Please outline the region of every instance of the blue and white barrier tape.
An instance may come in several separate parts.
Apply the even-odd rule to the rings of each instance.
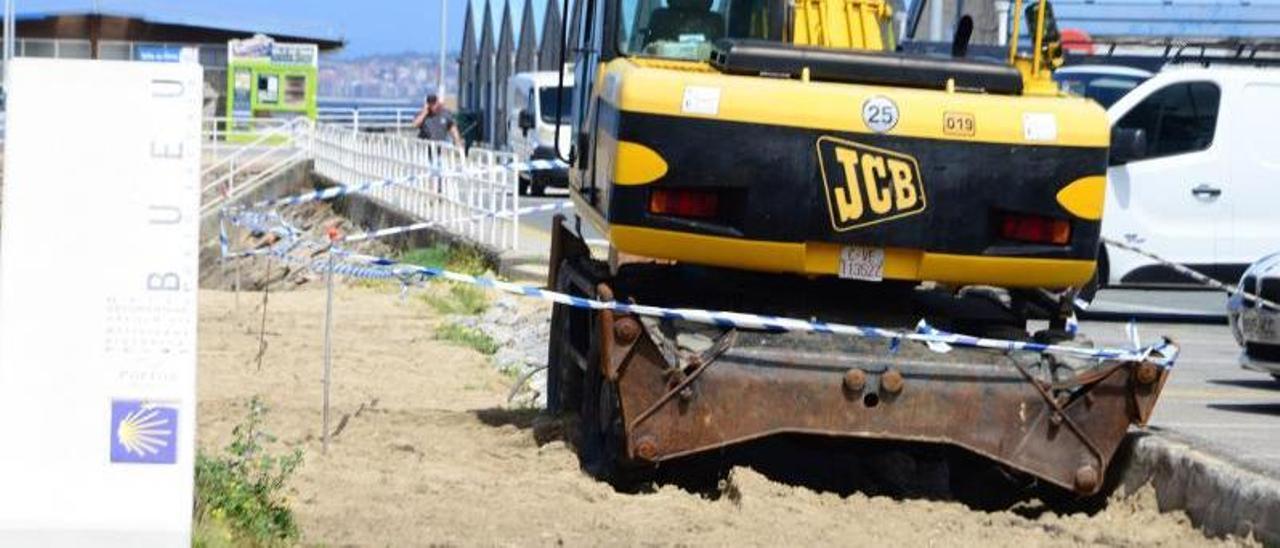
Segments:
[[[226,258],[229,255],[230,241],[227,229],[227,224],[226,211],[224,210],[220,212],[219,219],[219,244],[222,258]]]
[[[495,213],[488,212],[447,221],[428,221],[345,236],[339,241],[350,243],[369,240],[454,224],[472,222],[489,218],[505,218],[574,208],[574,202],[566,200],[560,202],[526,207],[511,211]],[[224,217],[231,224],[259,232],[268,232],[283,226],[286,230],[297,232],[293,228],[288,226],[280,216],[274,212],[265,213],[248,211],[227,213]],[[224,247],[223,251],[224,257],[230,252]],[[265,222],[269,220],[273,223]]]
[[[232,224],[239,227],[247,229],[253,232],[274,232],[278,233],[287,232],[291,229],[279,214],[275,211],[262,212],[245,210],[247,211],[234,211],[224,212],[224,218]]]
[[[558,160],[533,160],[522,162],[518,162],[505,165],[505,168],[516,171],[530,171],[567,168],[568,164],[557,159]]]
[[[1179,348],[1167,340],[1149,347],[1130,350],[1102,349],[995,339],[943,332],[921,323],[915,332],[898,331],[889,329],[732,312],[682,308],[668,308],[582,298],[554,291],[434,268],[403,264],[384,258],[335,250],[344,258],[390,269],[403,280],[416,276],[446,279],[579,308],[610,311],[671,320],[681,320],[738,329],[819,333],[920,342],[937,351],[944,352],[954,346],[989,349],[1010,352],[1069,355],[1099,360],[1150,361],[1168,367],[1172,366],[1178,356]]]
[[[755,330],[818,333],[924,343],[935,352],[946,352],[956,346],[1014,352],[1069,355],[1098,360],[1149,361],[1171,368],[1179,355],[1179,347],[1166,340],[1151,346],[1129,350],[1089,348],[977,337],[940,331],[921,321],[914,332],[871,327],[732,312],[682,308],[668,308],[582,298],[554,291],[434,268],[403,264],[385,258],[348,252],[337,248],[332,248],[345,261],[354,261],[364,264],[336,263],[332,272],[342,276],[371,279],[399,279],[404,285],[416,278],[437,278],[489,288],[513,294],[584,309],[612,311],[671,320],[682,320],[728,328]],[[330,270],[326,259],[316,259],[309,263],[312,270],[321,273]],[[303,262],[273,247],[270,254],[295,262]]]
[[[344,263],[335,263],[332,268],[332,273],[342,276],[366,279],[387,279],[398,278],[397,272],[381,267],[374,267]],[[330,269],[327,259],[322,259],[313,260],[310,265],[311,270],[317,273],[327,273]]]
[[[248,208],[258,209],[300,204],[317,201],[325,201],[351,194],[358,194],[406,183],[415,179],[415,175],[403,178],[368,181],[361,183],[349,185],[338,185],[286,197],[263,200],[249,205]]]
[[[418,174],[395,179],[373,180],[351,185],[342,184],[285,197],[264,200],[250,204],[245,208],[252,209],[260,209],[291,205],[297,205],[317,201],[325,201],[353,194],[365,193],[393,186],[404,185],[417,179]],[[494,169],[521,171],[528,169],[548,169],[556,167],[564,167],[568,165],[556,160],[535,160],[533,161],[501,165]],[[444,176],[481,174],[489,171],[487,168],[444,172]],[[424,167],[431,172],[429,176],[440,175],[440,169],[431,167]]]
[[[448,221],[428,221],[395,227],[391,227],[360,234],[355,234],[342,237],[340,241],[349,243],[369,240],[454,224],[473,222],[490,218],[508,218],[537,213],[574,208],[573,201],[567,201],[527,207],[516,210],[496,213],[488,212],[460,218]]]
[[[355,261],[364,265],[335,264],[333,271],[337,275],[378,279],[397,278],[406,285],[414,278],[441,278],[578,308],[602,310],[673,320],[681,320],[738,329],[819,333],[923,343],[935,351],[944,352],[955,346],[1014,352],[1069,355],[1099,360],[1148,361],[1172,368],[1180,349],[1167,340],[1151,346],[1129,350],[1101,349],[985,338],[944,332],[931,327],[922,321],[913,332],[871,327],[732,312],[682,308],[668,308],[582,298],[554,291],[434,268],[403,264],[385,258],[349,252],[332,246],[330,251],[337,254],[345,261]],[[283,245],[270,248],[265,252],[290,260],[288,253],[296,244],[319,245],[296,237],[296,231],[276,215],[285,230],[294,240],[282,251]],[[440,222],[429,222],[388,229],[358,236],[368,239],[434,226]],[[571,206],[572,201],[520,209],[519,214],[557,209]],[[327,262],[311,261],[312,270],[328,271]],[[346,241],[360,241],[354,237]]]
[[[1162,265],[1168,267],[1205,286],[1222,291],[1232,296],[1239,294],[1242,298],[1253,302],[1259,306],[1280,312],[1280,305],[1263,297],[1240,289],[1239,287],[1223,283],[1198,271],[1181,264],[1171,261],[1153,253],[1129,244],[1110,238],[1103,237],[1103,242],[1107,245],[1135,253],[1157,262]]]

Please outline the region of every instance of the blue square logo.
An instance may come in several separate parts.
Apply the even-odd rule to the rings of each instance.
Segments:
[[[117,463],[171,464],[176,463],[177,420],[179,410],[174,405],[138,400],[112,400],[110,462]]]

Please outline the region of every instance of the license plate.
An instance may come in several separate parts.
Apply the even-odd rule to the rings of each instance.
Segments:
[[[854,246],[844,246],[841,251],[838,276],[842,278],[869,281],[882,281],[885,259],[885,251],[881,248],[877,248]]]
[[[1280,326],[1274,316],[1258,314],[1256,313],[1246,315],[1241,317],[1241,327],[1247,339],[1262,342],[1268,342],[1280,340]]]

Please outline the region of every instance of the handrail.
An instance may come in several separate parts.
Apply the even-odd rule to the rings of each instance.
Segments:
[[[201,191],[202,213],[209,211],[226,200],[256,186],[307,156],[312,124],[309,119],[298,118],[263,131],[256,132],[253,139],[245,143],[235,143],[233,153],[216,160],[203,169],[201,175],[203,181]],[[220,144],[216,138],[211,140],[216,144]],[[246,180],[238,181],[243,175]]]
[[[249,150],[265,146],[282,137],[292,137],[297,135],[299,129],[310,126],[310,120],[303,118],[296,118],[281,126],[262,131],[254,132],[257,136],[253,141],[239,146],[233,153],[206,167],[201,172],[202,178],[222,167],[233,164],[239,157],[247,154]]]
[[[435,142],[384,133],[359,132],[340,124],[321,124],[314,130],[311,149],[315,172],[332,180],[345,182],[396,179],[411,175],[411,182],[373,190],[367,194],[371,199],[425,221],[449,225],[453,234],[496,249],[515,249],[519,242],[519,208],[518,179],[514,171],[503,168],[514,160],[510,153],[483,150],[477,147],[465,151],[449,143]]]

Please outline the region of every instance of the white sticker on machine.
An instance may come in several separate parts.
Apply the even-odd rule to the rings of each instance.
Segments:
[[[682,113],[716,116],[718,112],[721,92],[720,88],[699,86],[686,86],[683,93]]]
[[[1023,124],[1024,140],[1035,142],[1052,142],[1057,140],[1058,136],[1058,130],[1055,115],[1051,113],[1023,113]]]

